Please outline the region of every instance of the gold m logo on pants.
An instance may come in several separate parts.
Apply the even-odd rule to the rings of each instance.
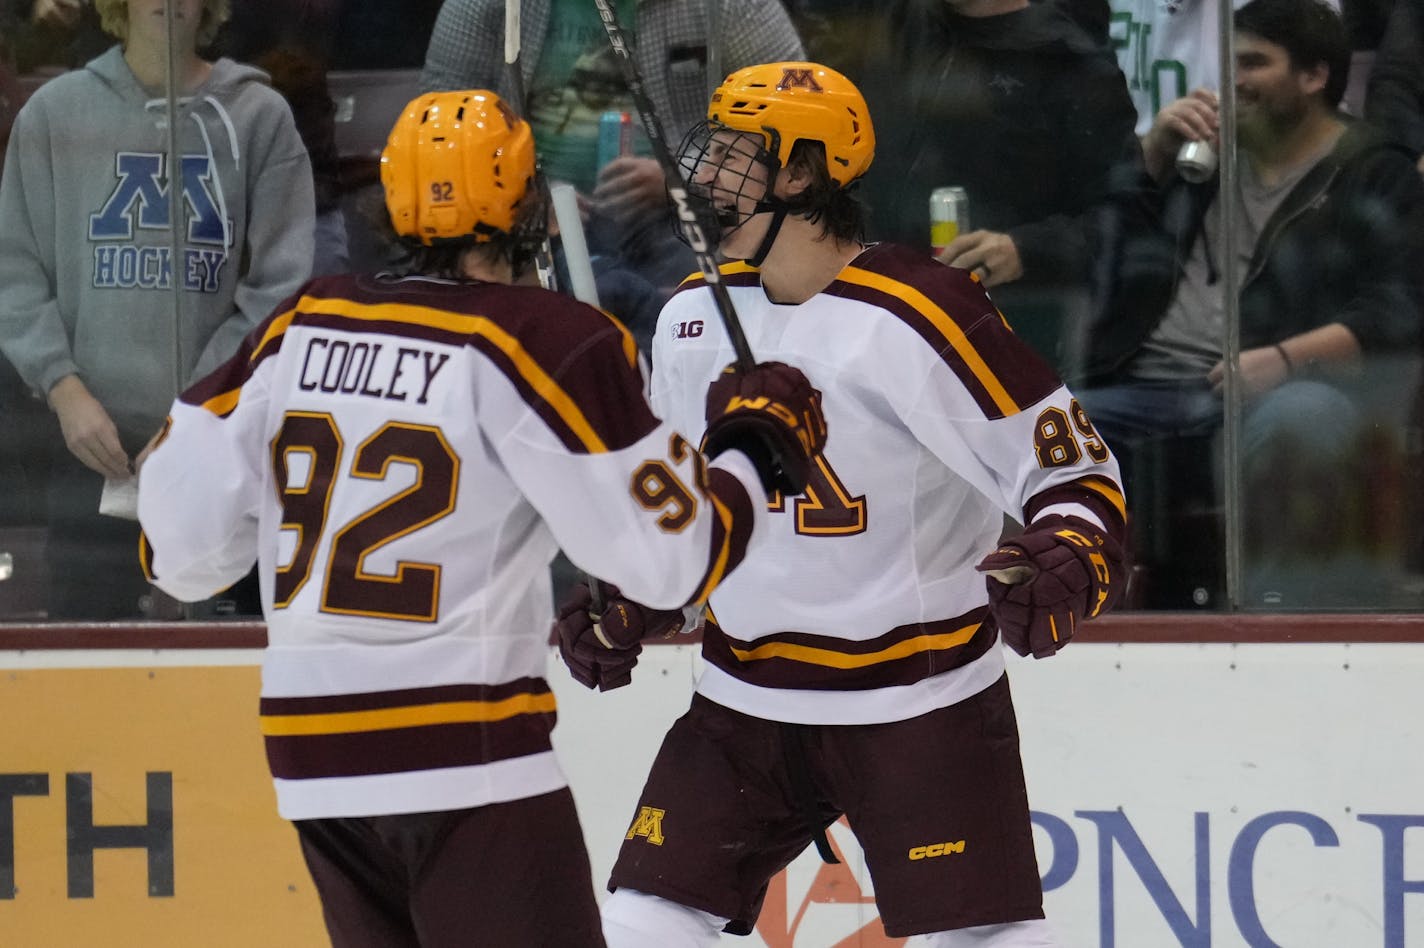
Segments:
[[[665,814],[664,810],[643,805],[626,834],[625,839],[630,840],[638,836],[645,837],[650,844],[661,845],[664,841],[661,824]]]

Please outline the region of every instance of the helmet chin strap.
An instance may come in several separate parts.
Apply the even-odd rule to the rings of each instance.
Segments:
[[[770,204],[766,208],[773,211],[773,217],[767,230],[754,255],[747,261],[752,267],[759,268],[771,250],[788,213],[788,209],[785,203],[780,201]]]
[[[757,204],[752,215],[769,211],[773,213],[773,217],[763,238],[754,254],[746,261],[753,267],[760,268],[773,247],[788,213],[792,208],[785,200],[775,196],[775,187],[782,170],[778,164],[768,158],[764,163],[770,173],[764,196]]]

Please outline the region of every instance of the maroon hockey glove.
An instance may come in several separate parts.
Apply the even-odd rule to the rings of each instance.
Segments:
[[[601,618],[592,615],[592,595],[587,582],[579,581],[560,607],[555,625],[561,654],[573,677],[585,687],[605,691],[629,684],[645,638],[670,635],[680,630],[683,620],[682,610],[653,610],[622,597],[615,586],[601,583],[606,605]]]
[[[768,495],[777,490],[788,496],[804,492],[814,458],[824,447],[827,429],[821,409],[821,395],[799,369],[776,361],[756,364],[750,371],[738,371],[731,365],[710,385],[707,395],[704,452],[710,459],[729,449],[741,450],[754,462]]]
[[[1123,551],[1117,541],[1099,527],[1081,518],[1052,515],[1035,522],[1021,535],[1005,541],[975,567],[986,574],[991,609],[1006,644],[1021,656],[1048,657],[1068,643],[1078,624],[1113,608],[1126,577]]]

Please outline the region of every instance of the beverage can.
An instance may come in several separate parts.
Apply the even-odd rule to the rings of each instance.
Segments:
[[[1180,176],[1189,182],[1200,183],[1210,179],[1217,169],[1218,159],[1215,149],[1206,141],[1188,141],[1181,146],[1176,157],[1176,168]]]
[[[958,234],[969,231],[968,204],[968,196],[965,188],[954,186],[936,187],[930,194],[930,235],[932,250],[937,256]]]
[[[616,157],[632,154],[633,148],[633,130],[631,114],[627,111],[619,110],[607,110],[600,116],[597,153],[597,166],[601,168]]]

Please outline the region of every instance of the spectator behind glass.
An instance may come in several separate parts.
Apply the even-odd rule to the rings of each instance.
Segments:
[[[1112,309],[1115,277],[1099,278],[1094,264],[1114,257],[1105,246],[1104,221],[1130,207],[1140,214],[1145,186],[1140,145],[1133,131],[1135,114],[1121,73],[1107,48],[1055,3],[1030,3],[1026,0],[898,0],[865,35],[863,75],[872,112],[880,117],[880,150],[902,162],[899,173],[870,178],[865,185],[872,212],[871,235],[923,248],[930,247],[930,194],[937,186],[961,186],[968,194],[968,223],[938,256],[942,262],[976,271],[1014,327],[1067,377],[1078,375],[1082,339],[1094,308]]]
[[[1220,0],[1111,0],[1112,15],[1111,38],[1138,113],[1137,132],[1145,137],[1160,109],[1198,87],[1216,90],[1219,84],[1220,62]],[[1340,0],[1325,0],[1337,12],[1341,7]],[[1238,10],[1247,0],[1233,0],[1233,7]]]
[[[341,273],[353,266],[347,218],[342,202],[344,194],[373,175],[373,166],[344,169],[336,140],[336,107],[327,78],[328,69],[418,67],[439,5],[435,0],[399,4],[319,0],[233,0],[232,16],[218,33],[213,50],[239,61],[249,62],[269,73],[273,87],[287,100],[313,167],[317,210],[313,275]],[[354,48],[346,48],[362,29],[376,29],[381,42],[362,41]]]
[[[122,42],[81,69],[56,77],[32,95],[15,122],[0,185],[0,347],[28,385],[47,396],[72,457],[61,458],[49,484],[50,617],[77,619],[134,617],[146,585],[136,558],[137,524],[98,513],[105,481],[128,481],[131,457],[162,425],[175,388],[205,374],[235,351],[241,338],[307,277],[312,254],[312,171],[286,105],[257,70],[223,59],[209,63],[197,54],[226,14],[226,0],[177,0],[173,9],[179,90],[176,134],[182,154],[182,174],[169,173],[166,80],[169,57],[164,0],[98,0],[105,27]],[[175,240],[169,225],[170,182],[182,187],[183,231]],[[180,328],[175,361],[175,317]]]
[[[9,47],[17,72],[21,74],[77,68],[112,45],[112,38],[105,33],[92,0],[0,0],[0,46]]]
[[[1123,459],[1140,531],[1157,529],[1153,511],[1181,509],[1192,486],[1183,470],[1149,489],[1130,462],[1165,444],[1218,445],[1223,416],[1225,313],[1222,271],[1234,266],[1240,289],[1240,376],[1246,603],[1306,607],[1381,606],[1391,567],[1366,546],[1354,550],[1348,511],[1368,509],[1370,471],[1358,466],[1382,459],[1370,441],[1403,415],[1421,331],[1424,222],[1424,188],[1409,155],[1364,123],[1338,111],[1350,52],[1339,15],[1320,0],[1254,0],[1235,13],[1239,194],[1218,201],[1218,178],[1191,185],[1176,174],[1173,157],[1184,140],[1217,140],[1217,97],[1202,88],[1162,109],[1145,141],[1148,167],[1161,182],[1164,219],[1177,245],[1177,265],[1163,276],[1174,289],[1168,305],[1096,337],[1101,362],[1115,366],[1100,386],[1078,392],[1099,429]],[[1180,548],[1166,550],[1154,582],[1165,582],[1191,563]],[[1237,259],[1221,258],[1223,226],[1233,229]],[[1138,556],[1147,559],[1151,544],[1141,543]]]
[[[1396,0],[1369,79],[1365,101],[1365,116],[1386,134],[1406,147],[1417,159],[1417,166],[1424,174],[1424,2],[1420,0]]]
[[[334,274],[349,269],[350,257],[345,216],[341,206],[342,178],[335,137],[335,107],[326,78],[333,32],[342,0],[232,0],[231,15],[222,25],[208,52],[257,66],[269,75],[271,84],[287,102],[313,168],[316,215],[312,275]]]
[[[675,239],[663,174],[655,160],[641,155],[616,158],[601,168],[597,166],[598,122],[606,110],[628,110],[637,118],[595,6],[585,0],[526,0],[521,10],[521,64],[528,101],[517,106],[532,123],[546,174],[575,185],[581,193],[602,303],[625,318],[645,351],[658,310],[673,288],[697,267],[690,251]],[[777,0],[726,0],[718,5],[718,29],[711,30],[705,0],[652,0],[636,3],[619,0],[620,22],[631,32],[637,64],[657,114],[673,145],[702,116],[714,66],[723,74],[754,63],[802,58],[804,49],[785,10]],[[511,93],[504,61],[504,20],[501,0],[446,0],[434,27],[421,81],[422,90],[494,87],[508,98]],[[720,36],[718,44],[709,46],[708,36]]]

